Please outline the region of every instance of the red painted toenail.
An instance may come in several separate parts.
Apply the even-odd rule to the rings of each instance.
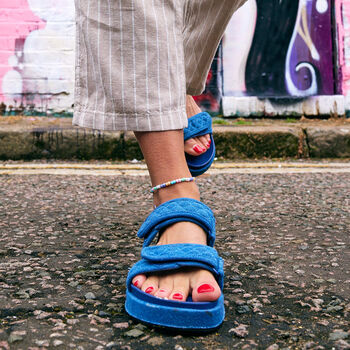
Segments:
[[[133,283],[135,287],[137,287],[139,283],[139,281],[137,280],[135,281],[133,282],[135,283]]]
[[[214,290],[214,289],[211,285],[207,284],[204,284],[197,288],[198,293],[200,293],[213,292]]]
[[[163,289],[161,289],[157,292],[163,293],[167,292]]]
[[[207,145],[208,149],[210,147],[210,143],[207,143],[206,147]]]
[[[202,150],[200,146],[199,145],[195,145],[193,148],[196,153],[202,153]]]
[[[183,295],[179,293],[175,293],[173,296],[173,299],[180,300],[184,299],[183,298]]]
[[[150,293],[155,289],[153,287],[149,287],[144,291],[149,294]]]

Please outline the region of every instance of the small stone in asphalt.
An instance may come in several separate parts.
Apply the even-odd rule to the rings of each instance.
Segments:
[[[140,323],[139,323],[133,327],[136,329],[143,330],[145,330],[147,327],[146,326]]]
[[[73,281],[69,283],[69,286],[74,287],[75,287],[80,283],[76,281]]]
[[[330,313],[334,312],[337,312],[343,310],[343,307],[339,305],[335,306],[331,306],[326,309],[326,312]]]
[[[152,346],[158,346],[164,343],[164,339],[160,337],[154,337],[149,339],[148,339],[147,343],[151,345]]]
[[[136,338],[144,334],[144,332],[138,329],[135,329],[135,328],[125,333],[126,336]]]
[[[241,305],[237,307],[237,312],[240,314],[249,313],[250,311],[250,309],[248,305]]]
[[[326,281],[332,284],[336,284],[337,281],[334,279],[329,279]]]
[[[55,346],[59,346],[63,344],[64,342],[60,340],[56,339],[53,341],[53,345]]]
[[[238,337],[243,338],[248,335],[247,325],[241,324],[236,327],[229,330],[229,333],[232,333]]]
[[[109,342],[111,343],[106,344],[106,350],[119,349],[120,349],[120,344],[113,342]]]
[[[120,329],[124,328],[128,328],[129,327],[129,323],[127,322],[123,322],[119,323],[115,323],[114,322],[113,327]]]
[[[47,340],[35,340],[35,342],[34,343],[39,346],[42,347],[48,347],[49,345],[49,341]]]
[[[17,295],[17,296],[22,299],[26,299],[30,298],[29,294],[23,290],[21,290],[15,294]]]
[[[41,310],[35,310],[33,314],[37,317],[34,317],[39,320],[47,318],[52,315],[51,314],[51,313],[46,312]]]
[[[11,343],[12,343],[23,340],[25,335],[26,335],[26,332],[24,331],[15,331],[11,333],[8,339],[8,342]]]
[[[329,339],[330,340],[332,341],[339,340],[347,339],[349,337],[349,333],[342,330],[337,330],[330,334]]]
[[[274,344],[270,345],[267,349],[266,347],[266,350],[278,350],[279,348],[280,347],[276,344]]]
[[[184,349],[181,345],[177,344],[175,346],[175,350],[184,350]]]
[[[91,292],[87,292],[85,295],[85,298],[89,300],[90,299],[96,299],[96,298],[95,294]]]
[[[340,340],[335,343],[336,347],[337,350],[349,350],[350,348],[350,344],[344,340]]]

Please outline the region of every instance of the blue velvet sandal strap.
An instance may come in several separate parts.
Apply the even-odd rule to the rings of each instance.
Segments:
[[[213,213],[210,208],[201,202],[190,198],[180,198],[168,201],[162,204],[152,211],[140,228],[138,232],[138,237],[144,238],[144,247],[149,246],[158,233],[167,227],[177,222],[189,221],[199,225],[207,234],[207,245],[213,247],[215,240],[215,219]]]
[[[143,259],[136,263],[129,272],[127,279],[127,285],[130,289],[131,281],[136,275],[156,272],[173,270],[185,267],[196,267],[203,268],[213,273],[221,289],[223,289],[223,281],[224,277],[223,264],[223,260],[218,255],[217,251],[213,248],[208,246],[195,244],[173,244],[169,245],[164,245],[148,247],[143,248],[141,255]]]
[[[204,135],[207,134],[211,134],[212,132],[212,119],[210,115],[206,112],[202,112],[195,115],[188,119],[188,127],[184,129],[184,139],[185,141],[191,138]]]

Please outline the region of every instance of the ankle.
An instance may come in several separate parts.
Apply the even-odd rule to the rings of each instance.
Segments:
[[[186,106],[187,118],[189,118],[201,112],[201,110],[200,108],[195,101],[191,95],[186,95]]]
[[[184,221],[178,222],[170,226],[163,232],[161,234],[159,238],[158,245],[170,244],[183,243],[187,243],[207,245],[207,236],[201,227],[191,222]]]
[[[158,206],[163,203],[173,199],[180,198],[190,198],[200,200],[200,194],[197,186],[193,181],[188,183],[181,183],[177,184],[161,189],[154,193],[153,200],[154,206]]]

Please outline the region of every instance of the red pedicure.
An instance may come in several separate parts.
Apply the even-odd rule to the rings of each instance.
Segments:
[[[207,143],[206,147],[207,145],[208,149],[210,147],[210,143]]]
[[[211,285],[207,284],[202,284],[204,285],[199,286],[197,290],[199,294],[200,293],[213,292],[215,290]]]
[[[138,286],[139,282],[137,279],[136,282],[135,280],[133,284],[136,288]]]
[[[149,287],[144,291],[149,294],[154,290],[154,289],[151,285],[150,287]]]
[[[175,293],[173,296],[173,299],[180,300],[184,299],[183,298],[183,295],[179,293]]]
[[[198,145],[195,145],[193,148],[194,151],[199,154],[203,152],[202,148]]]
[[[163,289],[161,289],[157,292],[163,293],[167,292]]]

